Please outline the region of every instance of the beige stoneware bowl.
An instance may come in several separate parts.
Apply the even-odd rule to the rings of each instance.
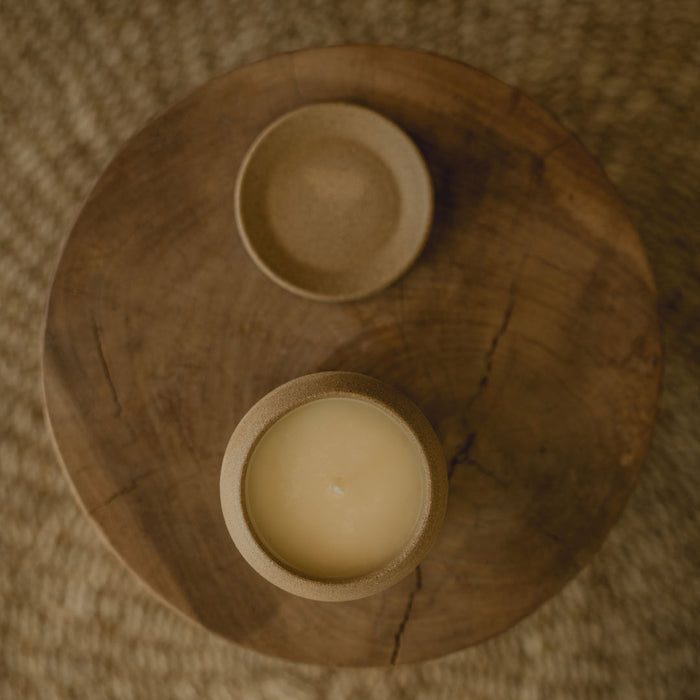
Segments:
[[[265,396],[252,407],[236,427],[227,446],[222,466],[220,485],[221,505],[227,528],[239,552],[258,573],[272,583],[289,592],[307,598],[322,601],[341,601],[362,598],[379,592],[393,585],[413,571],[433,545],[444,519],[447,497],[447,471],[445,457],[439,440],[428,421],[414,403],[390,386],[366,375],[346,372],[325,372],[303,376],[282,385]],[[370,402],[393,417],[407,430],[420,451],[423,500],[416,526],[407,543],[396,557],[380,569],[353,578],[325,580],[309,577],[285,565],[268,552],[258,538],[246,509],[245,476],[251,456],[265,432],[282,417],[306,403],[319,399],[345,397]]]
[[[253,260],[265,274],[291,292],[317,300],[346,301],[370,295],[390,285],[413,264],[427,241],[433,214],[432,180],[420,151],[404,131],[387,118],[367,108],[347,103],[317,103],[292,111],[273,122],[254,141],[241,164],[235,188],[236,223],[243,242]]]

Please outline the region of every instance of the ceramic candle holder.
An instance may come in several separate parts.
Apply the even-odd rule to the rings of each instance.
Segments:
[[[256,571],[270,582],[291,593],[307,598],[322,601],[345,601],[369,596],[390,587],[414,570],[433,545],[444,519],[447,497],[447,471],[445,457],[439,440],[428,421],[414,403],[390,386],[366,375],[344,372],[325,372],[300,377],[273,390],[252,407],[234,430],[227,447],[222,466],[220,485],[222,510],[228,530],[239,552]],[[318,399],[348,398],[367,403],[392,419],[414,450],[422,493],[417,517],[406,541],[392,558],[376,569],[348,577],[310,575],[284,562],[263,543],[252,520],[246,495],[246,476],[256,449],[265,435],[284,417]],[[332,486],[341,493],[339,486]]]

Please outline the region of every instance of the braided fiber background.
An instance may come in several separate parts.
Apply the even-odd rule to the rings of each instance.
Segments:
[[[354,0],[188,0],[180,1],[0,0],[0,579],[0,698],[224,698],[268,699],[464,698],[692,698],[700,693],[700,353],[700,4],[695,0]],[[342,670],[296,665],[265,657],[214,638],[155,602],[107,551],[76,506],[53,455],[42,418],[38,358],[42,312],[60,245],[92,184],[126,138],[149,117],[213,75],[276,52],[319,45],[359,42],[395,44],[435,51],[461,59],[525,90],[576,132],[601,162],[629,205],[649,254],[659,285],[667,358],[658,426],[649,460],[625,513],[594,561],[562,593],[512,630],[480,646],[426,664],[392,669]]]

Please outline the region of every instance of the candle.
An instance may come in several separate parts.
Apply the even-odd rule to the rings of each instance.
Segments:
[[[235,427],[223,457],[220,482],[221,507],[226,526],[240,554],[264,579],[288,592],[314,600],[341,601],[363,598],[390,587],[413,571],[435,542],[445,514],[447,493],[447,470],[441,443],[421,410],[393,387],[366,375],[341,371],[317,373],[299,377],[276,388],[253,405]]]
[[[249,459],[244,480],[244,499],[248,518],[260,542],[280,562],[310,578],[336,579],[360,576],[381,569],[401,553],[414,535],[422,513],[425,494],[423,454],[415,437],[391,414],[368,400],[342,397],[316,399],[297,407],[272,424],[262,436]]]

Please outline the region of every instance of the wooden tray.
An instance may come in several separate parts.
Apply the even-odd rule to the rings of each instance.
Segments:
[[[419,661],[454,651],[503,631],[560,589],[591,557],[618,516],[634,484],[649,444],[659,386],[660,347],[654,283],[642,247],[622,204],[591,155],[548,114],[516,90],[459,63],[416,52],[380,47],[336,47],[274,57],[215,79],[148,124],[117,155],[90,195],[64,247],[47,312],[43,364],[46,411],[62,462],[80,502],[117,554],[163,601],[218,634],[261,652],[306,662],[348,665],[377,665]],[[443,440],[450,464],[450,503],[439,543],[415,574],[383,594],[351,603],[317,603],[292,596],[263,581],[240,557],[227,534],[218,501],[219,467],[227,440],[241,415],[268,390],[298,375],[332,369],[364,372],[395,385],[422,407]],[[374,108],[408,131],[426,157],[436,189],[436,219],[427,249],[405,277],[381,294],[357,303],[322,304],[291,295],[265,277],[247,256],[234,228],[233,195],[236,173],[245,150],[263,127],[288,110],[321,100],[345,100]]]

